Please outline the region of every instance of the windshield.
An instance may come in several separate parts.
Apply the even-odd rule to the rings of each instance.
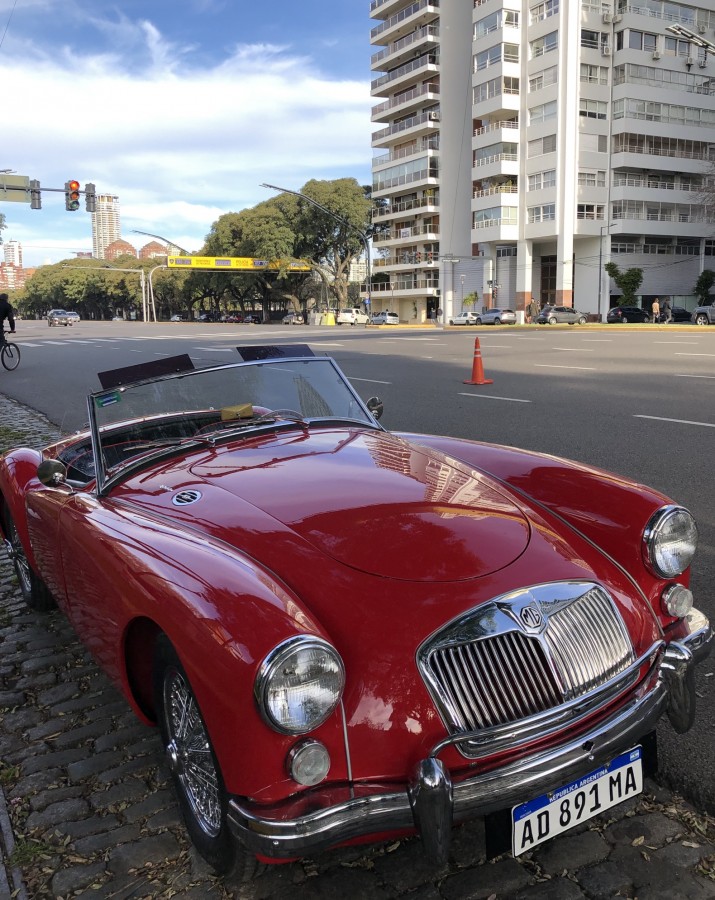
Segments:
[[[370,427],[379,427],[332,359],[325,357],[262,360],[188,371],[97,392],[88,397],[95,463],[98,448],[100,463],[96,468],[99,489],[122,470],[135,467],[139,461],[173,446],[215,442],[236,433],[290,423],[304,427],[317,420],[351,420]]]

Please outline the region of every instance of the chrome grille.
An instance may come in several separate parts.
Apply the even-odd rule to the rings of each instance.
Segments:
[[[455,622],[430,639],[420,648],[419,659],[424,676],[452,733],[477,732],[544,714],[606,685],[635,662],[635,655],[625,626],[612,600],[603,589],[592,583],[569,582],[537,586],[497,599]],[[524,626],[524,606],[535,607],[541,614],[538,627]]]

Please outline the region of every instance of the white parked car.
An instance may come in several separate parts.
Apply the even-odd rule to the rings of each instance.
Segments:
[[[282,324],[304,324],[304,319],[302,314],[294,312],[288,312],[282,319]]]
[[[477,324],[477,315],[472,311],[464,311],[450,320],[450,325],[473,325]]]
[[[369,316],[358,308],[347,308],[339,310],[336,321],[337,325],[346,324],[354,325],[359,324],[367,324],[369,320]]]
[[[371,324],[378,325],[399,325],[399,317],[397,313],[386,311],[383,312],[380,312],[373,315],[371,320]]]
[[[505,324],[516,324],[516,315],[515,311],[507,308],[492,308],[476,315],[476,324],[480,325],[485,324],[492,324],[496,325]]]

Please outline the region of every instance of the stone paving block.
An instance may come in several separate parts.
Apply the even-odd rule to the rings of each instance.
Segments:
[[[66,682],[37,693],[37,705],[50,707],[57,703],[72,699],[77,696],[80,692],[77,682],[66,683]]]
[[[90,888],[96,882],[100,882],[104,879],[106,868],[103,862],[77,865],[62,869],[53,876],[51,883],[52,894],[56,897],[62,897],[72,895]]]
[[[93,791],[88,798],[92,806],[96,809],[102,809],[133,804],[146,796],[147,792],[147,785],[137,778],[111,786],[106,789]]]
[[[129,822],[139,821],[165,809],[174,807],[176,803],[175,795],[171,792],[166,790],[158,790],[146,795],[146,790],[144,790],[138,802],[134,803],[123,810],[123,818]]]
[[[70,799],[74,799],[82,796],[83,792],[83,787],[74,785],[43,790],[31,796],[30,797],[30,806],[33,811],[39,812],[54,804]]]
[[[99,719],[87,724],[68,729],[66,732],[53,739],[48,741],[53,747],[59,750],[68,747],[76,746],[80,744],[86,744],[89,740],[93,740],[97,737],[106,733],[107,729],[111,727],[111,719]]]
[[[550,880],[537,883],[518,891],[515,896],[515,900],[587,900],[586,895],[574,881],[564,877],[559,877]]]
[[[148,756],[145,756],[123,762],[119,765],[97,773],[97,780],[101,783],[112,783],[116,781],[123,780],[129,776],[136,775],[147,772],[157,765],[157,759]],[[112,751],[114,754],[119,753],[119,751]]]
[[[97,738],[94,743],[94,748],[95,752],[99,752],[125,747],[144,735],[148,730],[147,726],[140,723],[135,723],[135,725],[122,728],[116,728]],[[152,733],[155,737],[155,732],[152,728]]]
[[[135,824],[126,824],[114,829],[76,839],[73,843],[74,852],[84,855],[91,856],[98,852],[102,852],[126,842],[138,840],[141,836],[142,832],[139,826]]]
[[[121,826],[119,818],[112,813],[98,815],[92,815],[77,821],[56,823],[46,832],[46,836],[63,838],[68,836],[72,838],[80,838],[90,834],[97,834],[110,831]]]
[[[672,840],[685,830],[683,825],[658,812],[645,815],[640,815],[625,819],[620,822],[610,826],[604,830],[604,836],[609,843],[616,844],[624,841],[631,842],[640,838],[644,838],[644,844],[650,847],[660,847]]]
[[[43,722],[32,728],[26,730],[26,737],[28,741],[33,741],[42,740],[63,734],[67,730],[73,731],[75,727],[75,720],[70,717],[56,717]]]
[[[509,857],[455,874],[445,879],[440,886],[443,896],[448,900],[486,900],[494,894],[498,897],[511,897],[530,883],[532,876],[514,859]]]
[[[86,800],[79,798],[73,798],[49,805],[44,810],[32,813],[28,816],[26,824],[29,831],[37,828],[45,828],[59,822],[79,819],[87,815],[90,809],[89,805]]]
[[[42,657],[33,657],[22,662],[20,671],[24,674],[39,672],[52,668],[64,668],[71,658],[69,654],[65,653],[59,653]]]
[[[620,868],[611,861],[607,861],[580,870],[578,874],[578,882],[592,900],[611,900],[616,897],[631,897],[633,893],[633,886],[630,877]]]
[[[157,831],[162,830],[168,827],[176,827],[182,825],[183,821],[178,805],[164,809],[147,819],[145,826],[149,831]]]
[[[86,757],[86,751],[80,748],[75,748],[62,751],[42,753],[38,755],[34,755],[27,759],[23,764],[23,774],[27,775],[72,764]]]
[[[83,781],[106,770],[111,767],[121,763],[123,758],[119,751],[115,751],[99,754],[87,756],[86,750],[82,751],[74,751],[68,750],[67,752],[81,752],[84,758],[72,763],[68,765],[67,769],[69,778],[74,781]]]
[[[680,868],[690,868],[697,865],[704,859],[715,853],[715,847],[706,843],[689,846],[698,842],[688,840],[687,844],[680,841],[675,841],[667,846],[657,851],[658,859],[667,861],[670,865]],[[715,897],[715,882],[712,889]]]
[[[574,835],[569,834],[547,842],[534,850],[534,857],[544,872],[549,875],[555,875],[565,870],[577,870],[585,866],[592,865],[606,859],[610,851],[610,846],[598,832],[592,831],[587,831]]]
[[[447,874],[446,866],[441,869],[436,867],[427,858],[421,841],[416,840],[401,841],[400,852],[389,852],[374,860],[374,868],[380,880],[395,888],[398,893],[404,893]]]
[[[128,874],[132,869],[141,870],[147,863],[156,864],[161,863],[168,859],[175,859],[179,856],[180,848],[176,839],[169,831],[161,834],[143,837],[137,841],[121,845],[110,852],[108,860],[108,869],[115,874]]]
[[[19,690],[35,690],[41,687],[49,687],[57,683],[57,675],[53,671],[40,674],[35,674],[18,679],[15,684],[15,688]]]

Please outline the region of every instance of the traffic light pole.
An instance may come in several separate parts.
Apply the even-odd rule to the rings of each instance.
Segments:
[[[41,193],[62,193],[67,197],[70,191],[69,185],[73,182],[67,182],[64,188],[57,188],[41,187],[39,179],[28,180],[26,185],[11,185],[5,189],[17,193],[24,193],[26,197],[25,202],[29,202],[32,209],[41,209]],[[78,181],[77,188],[72,188],[72,193],[77,195],[77,206],[71,209],[67,207],[68,211],[76,211],[79,207],[79,196],[84,194],[86,202],[86,211],[91,212],[96,211],[96,189],[94,183],[86,183],[84,190],[80,190]],[[0,180],[0,190],[3,186],[1,178]],[[0,196],[0,202],[4,199]]]

